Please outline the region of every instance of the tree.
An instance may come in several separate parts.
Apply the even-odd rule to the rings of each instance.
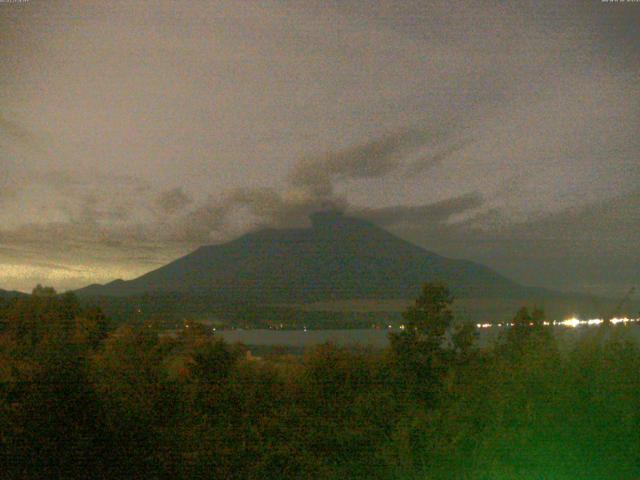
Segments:
[[[415,300],[414,304],[407,308],[402,315],[405,321],[403,330],[399,333],[390,333],[391,349],[397,354],[401,354],[405,349],[413,350],[417,347],[425,352],[435,353],[440,350],[445,342],[445,336],[453,320],[453,314],[450,307],[454,299],[445,284],[439,283],[429,283],[424,283],[421,295]]]
[[[4,416],[0,431],[0,450],[8,463],[0,466],[0,471],[7,471],[7,478],[73,478],[100,463],[101,455],[95,453],[99,435],[96,422],[97,402],[87,378],[87,358],[103,334],[90,335],[101,315],[97,313],[85,314],[73,294],[56,295],[52,288],[37,286],[32,296],[13,300],[4,309],[6,327],[0,335],[0,395],[0,415]]]
[[[512,326],[505,332],[505,343],[504,347],[508,351],[515,354],[522,354],[526,349],[540,351],[543,345],[551,346],[553,339],[548,329],[544,327],[545,314],[543,310],[539,308],[535,308],[530,312],[527,307],[521,307],[512,320]]]
[[[423,285],[421,294],[415,301],[403,314],[405,322],[403,332],[390,334],[391,351],[395,358],[397,367],[402,377],[401,382],[409,387],[423,398],[433,400],[449,368],[454,350],[447,336],[452,326],[454,317],[451,308],[454,299],[447,286],[438,282],[428,282]]]
[[[48,286],[43,286],[39,284],[32,290],[32,294],[33,296],[42,297],[55,297],[57,294],[56,290],[52,287]]]
[[[103,456],[115,470],[111,472],[111,477],[157,478],[162,467],[160,457],[164,450],[163,446],[165,426],[174,415],[176,401],[173,388],[168,379],[165,362],[175,346],[171,343],[164,343],[150,326],[131,327],[127,325],[119,328],[110,335],[91,358],[89,377],[98,398],[104,431],[103,435],[107,440]]]

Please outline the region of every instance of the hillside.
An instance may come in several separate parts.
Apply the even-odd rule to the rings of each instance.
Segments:
[[[363,299],[414,298],[423,282],[430,280],[441,280],[449,284],[457,297],[497,297],[510,298],[528,296],[535,290],[521,286],[487,267],[470,261],[445,258],[401,239],[369,222],[333,212],[324,212],[311,215],[312,224],[311,228],[282,230],[266,229],[247,234],[225,244],[205,246],[169,264],[130,281],[117,280],[105,285],[93,285],[77,291],[82,296],[126,296],[156,293],[172,293],[205,294],[225,301],[286,302],[307,302],[358,298]]]
[[[0,289],[0,299],[13,298],[15,297],[26,296],[24,293],[16,291],[9,291]]]

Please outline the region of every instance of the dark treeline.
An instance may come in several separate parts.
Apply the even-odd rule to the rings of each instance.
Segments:
[[[112,331],[100,310],[82,308],[75,297],[40,287],[30,297],[11,299],[0,304],[0,476],[13,479],[47,478],[244,479],[366,478],[413,479],[631,479],[640,477],[640,354],[635,344],[624,341],[624,327],[593,328],[568,351],[559,350],[539,311],[519,310],[511,327],[492,348],[479,349],[474,346],[474,329],[454,323],[448,289],[440,284],[426,284],[417,302],[404,313],[405,331],[392,335],[389,349],[382,351],[341,349],[326,343],[296,357],[274,353],[257,360],[240,346],[227,345],[193,324],[176,338],[162,337],[153,325],[121,326]]]

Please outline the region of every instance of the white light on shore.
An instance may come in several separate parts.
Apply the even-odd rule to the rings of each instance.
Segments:
[[[480,329],[489,328],[494,326],[494,324],[488,323],[484,323],[480,324],[476,324],[476,327]]]
[[[627,323],[631,321],[639,321],[637,320],[632,320],[626,317],[622,317],[624,318],[612,318],[611,321],[612,324],[625,323]]]
[[[574,328],[580,325],[580,320],[574,317],[571,318],[560,322],[558,323],[561,325],[566,326]]]
[[[581,326],[594,326],[603,324],[605,320],[598,318],[581,320],[576,317],[572,317],[565,320],[559,321],[544,321],[543,326],[563,326],[573,328]],[[511,327],[515,324],[508,322],[506,323],[498,323],[494,324],[490,323],[477,323],[476,328],[481,329],[494,328]],[[615,317],[610,320],[610,324],[619,324],[638,323],[640,322],[640,318],[635,319],[631,319],[627,317]],[[529,326],[533,326],[533,323],[529,323]]]

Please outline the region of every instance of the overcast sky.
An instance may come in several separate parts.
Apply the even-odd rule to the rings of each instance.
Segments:
[[[308,213],[332,204],[370,220],[440,254],[482,261],[523,284],[621,294],[628,285],[640,283],[640,3],[529,1],[404,1],[364,0],[251,2],[247,1],[33,1],[0,4],[0,288],[30,290],[38,281],[63,289],[139,275],[204,244],[221,242],[259,226],[304,226]]]

